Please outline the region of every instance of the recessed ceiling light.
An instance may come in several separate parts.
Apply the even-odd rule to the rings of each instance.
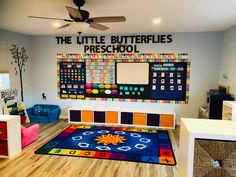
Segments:
[[[58,27],[60,26],[60,23],[56,22],[55,21],[52,25],[57,28]]]
[[[159,18],[157,18],[153,20],[153,24],[155,24],[156,25],[161,23],[161,19]]]

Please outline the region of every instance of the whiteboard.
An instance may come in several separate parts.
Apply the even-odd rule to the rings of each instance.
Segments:
[[[149,64],[147,63],[117,63],[116,72],[117,85],[118,84],[125,84],[138,85],[136,84],[143,85],[147,85],[149,82]]]

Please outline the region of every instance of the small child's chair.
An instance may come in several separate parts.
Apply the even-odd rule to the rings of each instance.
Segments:
[[[22,148],[26,147],[28,145],[38,139],[38,134],[40,126],[39,124],[35,124],[27,128],[21,125],[21,140]]]

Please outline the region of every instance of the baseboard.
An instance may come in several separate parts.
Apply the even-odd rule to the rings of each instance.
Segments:
[[[59,119],[68,120],[68,115],[60,115]]]

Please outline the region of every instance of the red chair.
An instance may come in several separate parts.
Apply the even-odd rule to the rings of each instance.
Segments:
[[[38,139],[38,134],[40,126],[39,124],[35,124],[27,128],[21,125],[21,140],[22,148],[26,147],[28,145]]]

